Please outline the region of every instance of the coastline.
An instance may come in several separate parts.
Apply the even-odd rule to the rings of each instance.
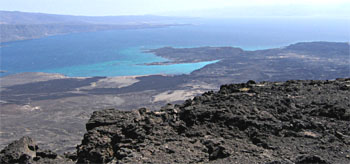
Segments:
[[[341,44],[345,43],[349,46],[349,42],[330,42],[322,41],[318,42],[300,42],[286,46],[281,47],[262,50],[246,51],[241,48],[237,47],[213,47],[209,46],[201,47],[186,48],[168,47],[162,47],[154,49],[146,49],[138,48],[135,50],[124,49],[119,52],[126,53],[123,55],[134,55],[144,55],[143,58],[147,59],[147,55],[150,54],[165,59],[165,61],[158,61],[152,62],[152,59],[143,63],[138,63],[127,65],[122,65],[126,68],[130,69],[130,66],[148,66],[153,69],[159,66],[174,66],[178,64],[182,64],[186,65],[191,64],[203,64],[190,71],[180,71],[176,73],[172,72],[158,72],[138,72],[130,74],[124,74],[126,71],[122,71],[123,75],[117,74],[119,73],[114,74],[110,71],[104,70],[109,72],[106,74],[98,74],[82,76],[71,74],[71,72],[85,70],[84,67],[87,68],[85,72],[94,72],[95,67],[101,69],[104,67],[108,67],[115,66],[115,68],[109,70],[113,70],[120,71],[117,69],[119,65],[120,67],[119,61],[109,61],[104,63],[100,63],[87,65],[80,65],[49,70],[36,71],[37,73],[60,74],[72,78],[76,78],[80,77],[84,78],[95,77],[113,77],[136,76],[146,76],[163,74],[172,75],[190,74],[202,68],[222,61],[223,60],[234,58],[241,56],[263,52],[274,52],[283,51],[289,47],[294,45],[313,44],[329,44],[327,43]],[[18,72],[11,74],[3,75],[11,71],[4,70],[0,70],[0,77],[4,77],[24,73],[22,72]],[[180,69],[184,67],[179,66]],[[182,53],[184,51],[187,53]],[[270,58],[275,58],[271,56]]]
[[[50,37],[55,36],[66,35],[84,33],[98,32],[105,31],[123,30],[142,29],[161,28],[171,27],[176,26],[189,26],[193,24],[185,23],[176,23],[172,24],[145,24],[127,25],[109,24],[111,25],[91,24],[83,24],[79,26],[87,26],[88,29],[90,25],[91,26],[99,26],[96,28],[103,28],[101,29],[97,29],[97,30],[93,28],[91,30],[83,31],[79,31],[67,32],[63,31],[56,33],[55,32],[48,34],[47,33],[43,34],[36,34],[39,36],[32,36],[28,37],[18,36],[14,39],[7,39],[9,40],[1,41],[4,39],[0,39],[0,44],[6,44],[15,42],[32,40]],[[45,25],[51,25],[49,24],[42,24]],[[2,46],[0,45],[0,47],[4,47]],[[66,25],[69,26],[69,24]],[[33,24],[36,25],[38,24]]]
[[[193,60],[192,56],[199,59],[224,58],[218,62],[203,67],[185,75],[167,75],[163,74],[138,76],[108,77],[68,77],[61,74],[35,73],[25,73],[2,77],[0,79],[3,84],[0,89],[1,95],[0,103],[2,110],[0,114],[2,121],[2,135],[0,139],[0,148],[19,136],[17,134],[35,136],[41,143],[44,149],[48,148],[56,152],[62,152],[75,149],[74,145],[79,144],[84,133],[85,123],[89,118],[93,111],[104,109],[134,110],[143,107],[153,110],[158,109],[166,103],[180,103],[201,93],[218,90],[221,85],[225,84],[247,82],[248,80],[261,81],[285,81],[293,79],[302,80],[327,80],[350,77],[348,56],[349,52],[349,43],[342,43],[311,42],[291,45],[281,49],[277,49],[254,51],[242,51],[236,48],[213,48],[171,49],[162,55],[180,59]],[[62,137],[69,138],[69,141],[61,141]],[[22,129],[28,129],[25,133]]]

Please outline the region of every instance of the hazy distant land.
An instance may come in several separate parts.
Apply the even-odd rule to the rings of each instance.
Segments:
[[[227,47],[174,48],[170,47],[149,50],[157,55],[168,59],[173,63],[179,63],[220,60],[216,63],[210,64],[189,74],[183,75],[159,75],[116,77],[68,77],[58,74],[36,73],[23,73],[1,77],[1,116],[2,124],[0,140],[3,146],[14,139],[25,135],[34,136],[43,145],[59,152],[73,150],[75,147],[68,147],[79,143],[84,131],[85,123],[92,111],[109,108],[115,108],[123,110],[135,109],[141,107],[156,109],[166,103],[180,102],[209,90],[217,90],[221,84],[244,82],[249,80],[262,81],[283,81],[291,79],[333,79],[341,77],[350,77],[349,43],[321,42],[310,42],[308,43],[299,43],[281,48],[253,51],[245,51],[239,48]]]
[[[152,28],[156,28],[174,26],[184,25],[188,24],[185,18],[167,17],[147,15],[143,16],[106,16],[96,17],[63,15],[59,15],[38,13],[12,12],[8,11],[0,11],[0,28],[1,34],[0,43],[21,40],[25,40],[57,35],[84,32],[89,32],[110,30],[125,29]]]

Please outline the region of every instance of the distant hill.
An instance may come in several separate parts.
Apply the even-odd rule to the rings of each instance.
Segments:
[[[81,16],[61,15],[38,13],[31,13],[12,11],[0,11],[0,27],[1,35],[0,42],[5,42],[37,38],[54,35],[71,33],[95,31],[128,28],[139,28],[160,27],[172,25],[186,24],[190,19],[186,18],[155,16],[151,15],[135,16]]]
[[[179,20],[183,21],[189,18],[172,17],[158,16],[151,15],[131,16],[83,16],[61,15],[52,14],[38,13],[33,13],[13,11],[0,11],[0,24],[119,24],[117,25],[124,24],[138,24],[142,23],[163,24],[169,24],[178,23]]]

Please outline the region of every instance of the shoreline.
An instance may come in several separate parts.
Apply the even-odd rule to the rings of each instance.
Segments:
[[[220,47],[202,46],[198,47],[186,48],[182,48],[167,46],[162,47],[153,49],[145,49],[139,48],[139,51],[144,54],[150,54],[166,59],[168,61],[152,62],[150,63],[134,64],[140,66],[166,66],[180,64],[197,64],[203,62],[209,62],[203,66],[193,70],[187,74],[185,70],[183,73],[152,73],[148,74],[128,75],[102,75],[80,76],[71,76],[64,73],[56,72],[48,72],[44,71],[34,72],[36,73],[59,74],[71,78],[80,78],[103,77],[117,77],[142,76],[161,75],[159,74],[168,75],[175,75],[190,74],[207,66],[213,64],[217,63],[227,58],[230,58],[230,56],[220,56],[220,53],[225,53],[225,51],[229,51],[234,55],[244,55],[248,53],[254,53],[263,51],[276,50],[281,50],[297,44],[328,43],[345,43],[350,44],[347,42],[334,42],[320,41],[316,42],[299,42],[278,48],[264,49],[261,50],[247,51],[239,47],[230,46]],[[0,70],[0,79],[8,76],[21,74],[26,72],[20,72],[11,74],[3,75],[10,71],[4,70]],[[199,50],[204,51],[214,52],[213,54],[209,53],[205,54],[205,53],[200,54],[189,57],[191,53],[194,53]],[[178,54],[177,51],[180,50],[186,50],[188,54]],[[62,67],[61,69],[68,68],[66,67]],[[85,65],[90,67],[91,65]],[[78,67],[76,66],[70,66],[73,67]],[[112,60],[108,62],[113,62]],[[101,64],[100,62],[96,64]],[[218,53],[219,55],[214,54]]]
[[[92,78],[113,79],[134,79],[142,77],[155,76],[159,75],[164,76],[170,76],[172,75],[160,74],[139,75],[121,76],[99,76],[79,77],[73,77],[67,76],[63,74],[57,73],[36,72],[24,72],[20,73],[12,74],[4,76],[0,76],[0,81],[1,79],[2,84],[0,87],[5,87],[24,84],[40,82],[44,82],[52,80],[65,79],[75,79],[82,80]],[[21,83],[20,80],[24,80]],[[12,82],[17,81],[14,83]]]
[[[128,25],[126,25],[131,27],[122,27],[125,25],[121,24],[122,25],[118,24],[102,25],[103,26],[116,26],[116,28],[114,29],[106,29],[87,31],[67,32],[58,33],[54,34],[46,34],[42,36],[35,36],[31,38],[24,38],[6,41],[4,41],[4,42],[0,40],[0,44],[10,44],[16,42],[26,41],[38,39],[46,38],[50,37],[66,35],[75,34],[85,33],[98,32],[106,31],[125,30],[132,30],[143,29],[162,28],[178,26],[190,26],[194,24],[185,23],[181,24],[182,23],[177,24],[173,23],[175,24],[148,24],[148,26],[143,26],[146,24]],[[89,24],[86,26],[97,25],[101,25],[101,24]],[[1,47],[5,47],[6,45],[4,46],[0,45],[0,49]],[[43,24],[46,25],[51,25],[49,24]]]
[[[250,80],[258,82],[267,81],[286,81],[290,84],[295,84],[300,81],[288,81],[292,79],[299,80],[312,80],[312,87],[320,80],[326,80],[349,77],[350,73],[348,69],[349,63],[349,44],[327,43],[314,42],[316,43],[302,43],[293,45],[280,49],[251,52],[245,52],[236,48],[171,49],[164,56],[176,57],[179,59],[193,60],[197,58],[202,60],[221,57],[225,58],[218,63],[208,65],[187,75],[155,75],[114,77],[83,77],[79,78],[69,77],[59,74],[35,73],[25,73],[0,78],[2,85],[0,89],[2,95],[0,104],[3,108],[2,113],[2,122],[7,124],[2,130],[4,134],[0,139],[4,143],[10,141],[18,134],[24,134],[23,129],[27,128],[32,131],[26,131],[25,135],[35,135],[42,144],[56,152],[60,152],[80,143],[80,137],[83,135],[85,124],[92,112],[97,110],[114,108],[122,110],[131,110],[143,107],[150,109],[160,109],[163,104],[170,103],[174,104],[192,97],[199,93],[203,93],[219,89],[222,84],[244,83]],[[248,97],[255,93],[242,86],[236,89],[225,91],[245,92],[244,96]],[[349,83],[336,87],[344,89],[349,88]],[[72,140],[63,142],[60,138],[68,136]],[[293,87],[288,87],[286,92],[295,91]],[[281,87],[280,83],[276,83],[277,87]],[[262,84],[256,87],[264,87]],[[62,130],[57,132],[57,128]]]

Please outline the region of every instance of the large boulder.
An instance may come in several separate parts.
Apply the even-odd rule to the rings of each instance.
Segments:
[[[49,150],[40,150],[35,141],[29,137],[25,136],[20,139],[15,141],[11,143],[0,152],[0,163],[2,164],[13,163],[22,163],[26,164],[33,163],[45,163],[58,164],[65,163],[69,164],[70,163],[74,163],[71,159],[60,156],[53,152]]]
[[[38,147],[35,141],[29,137],[25,136],[27,137],[22,137],[22,138],[10,144],[6,147],[0,152],[0,163],[27,163],[32,159],[36,157],[36,151],[38,148]]]

